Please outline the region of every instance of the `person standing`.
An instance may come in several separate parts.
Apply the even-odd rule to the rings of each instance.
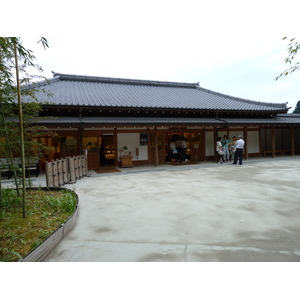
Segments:
[[[106,166],[107,164],[107,162],[105,154],[105,143],[103,140],[99,149],[100,157],[100,166]]]
[[[180,137],[179,137],[175,143],[176,148],[177,152],[177,164],[180,160],[181,163],[182,159],[181,154],[182,145],[182,141]]]
[[[228,146],[230,143],[231,142],[227,139],[227,135],[224,135],[222,140],[221,143],[223,148],[224,154],[223,158],[224,162],[228,162],[229,160],[229,150]]]
[[[234,161],[234,158],[236,150],[236,140],[237,142],[236,137],[237,136],[233,136],[232,141],[229,146],[230,147],[231,161]]]
[[[189,160],[186,157],[187,145],[185,137],[183,137],[182,140],[181,149],[182,153],[181,154],[181,158],[184,163],[185,163]]]
[[[224,154],[223,150],[221,140],[223,138],[219,137],[218,136],[216,144],[217,158],[217,162],[220,164],[222,164],[223,152]]]
[[[237,164],[237,160],[239,160],[239,164],[242,165],[242,161],[243,151],[245,143],[243,139],[242,135],[240,135],[239,138],[236,143],[236,149],[235,153],[234,160],[233,164]]]
[[[172,140],[174,139],[170,139],[170,143],[169,148],[170,146],[169,153],[169,162],[172,162],[172,160],[175,156],[175,153],[174,153],[176,149],[176,153],[177,152],[174,141]]]

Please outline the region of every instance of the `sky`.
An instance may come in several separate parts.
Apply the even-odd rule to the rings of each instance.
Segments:
[[[300,73],[295,73],[275,81],[275,77],[287,68],[283,60],[287,57],[287,40],[283,41],[282,37],[300,38],[296,0],[276,1],[254,0],[250,2],[230,0],[203,1],[199,0],[171,1],[167,0],[87,1],[80,5],[75,2],[54,0],[42,7],[38,1],[20,2],[15,18],[25,21],[11,26],[15,35],[20,36],[26,48],[32,49],[37,58],[36,62],[41,65],[44,70],[43,76],[49,78],[53,77],[52,71],[59,73],[108,77],[168,81],[194,83],[199,82],[201,87],[232,96],[269,103],[288,103],[289,112],[293,111],[300,98]],[[46,37],[50,45],[50,49],[44,50],[42,46],[35,43],[40,35]]]

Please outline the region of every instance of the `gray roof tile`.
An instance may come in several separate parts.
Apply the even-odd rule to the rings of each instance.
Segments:
[[[41,92],[36,94],[37,98],[42,102],[49,102],[58,105],[91,106],[106,107],[129,108],[148,108],[206,110],[253,111],[271,111],[283,113],[288,111],[286,103],[276,104],[254,101],[233,97],[208,90],[200,87],[198,83],[182,83],[158,81],[153,81],[84,76],[61,74],[55,73],[52,79],[38,83],[37,86],[41,86],[52,93],[54,97],[48,98],[46,94]]]

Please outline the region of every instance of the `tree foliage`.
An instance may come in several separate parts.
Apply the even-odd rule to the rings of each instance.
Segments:
[[[278,80],[280,77],[289,75],[295,72],[300,70],[300,62],[297,62],[292,65],[296,56],[300,50],[300,45],[297,39],[293,38],[289,40],[288,48],[287,46],[288,57],[284,60],[286,65],[291,65],[291,67],[287,69],[277,76],[275,79]],[[283,40],[286,40],[287,38],[288,37],[284,37]]]
[[[283,76],[286,76],[298,71],[300,71],[300,63],[299,61],[295,63],[294,64],[294,60],[298,53],[298,50],[300,53],[300,44],[298,40],[294,38],[293,38],[289,40],[288,47],[287,46],[288,57],[284,60],[286,65],[292,65],[287,69],[278,75],[275,79],[276,80],[277,80]],[[299,100],[293,112],[294,113],[300,113],[300,102]],[[288,38],[286,37],[285,37],[281,40],[285,40]]]
[[[300,100],[299,100],[296,105],[295,110],[292,112],[295,113],[300,114]]]
[[[46,147],[43,143],[39,143],[39,137],[48,134],[46,128],[37,126],[41,104],[34,101],[37,88],[30,88],[20,89],[20,85],[27,85],[33,82],[37,78],[45,78],[40,75],[30,75],[29,71],[33,68],[36,71],[42,72],[42,68],[34,62],[36,58],[31,50],[24,47],[19,37],[0,37],[0,137],[1,155],[6,158],[8,168],[13,172],[15,179],[15,183],[18,191],[17,174],[14,169],[13,164],[13,157],[20,156],[20,149],[25,149],[22,151],[27,157],[34,156],[41,156]],[[42,38],[37,42],[42,44],[45,49],[50,46],[45,38]],[[25,194],[25,174],[23,171],[23,194]],[[21,97],[26,97],[26,102],[22,104]],[[1,181],[0,183],[0,202],[1,200]],[[26,161],[22,154],[22,162]],[[23,215],[25,217],[25,205]],[[18,98],[18,105],[16,100]]]

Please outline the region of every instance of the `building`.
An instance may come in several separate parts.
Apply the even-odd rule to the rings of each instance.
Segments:
[[[100,149],[102,144],[106,161],[101,163],[121,166],[123,157],[131,157],[133,165],[151,164],[156,165],[165,164],[169,151],[169,142],[171,138],[185,137],[188,142],[187,156],[190,161],[194,162],[216,159],[215,144],[217,137],[226,134],[230,139],[234,136],[243,135],[246,142],[245,158],[266,155],[274,156],[287,154],[294,155],[300,151],[300,140],[294,137],[300,136],[300,115],[288,114],[288,108],[286,103],[276,104],[247,100],[222,94],[202,88],[198,83],[184,83],[83,76],[54,73],[53,78],[37,83],[37,87],[41,87],[52,93],[52,97],[48,97],[45,93],[40,92],[35,95],[43,104],[43,116],[55,116],[55,119],[43,119],[42,124],[61,135],[59,139],[53,140],[46,137],[44,142],[54,147],[54,151],[44,158],[48,160],[80,154],[87,150],[89,159],[89,169],[96,169],[100,167]]]

